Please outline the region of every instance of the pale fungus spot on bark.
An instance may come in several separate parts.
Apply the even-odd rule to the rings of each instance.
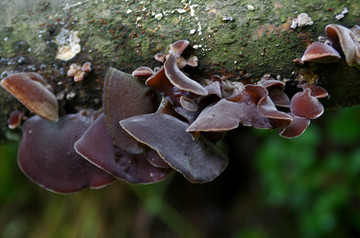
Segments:
[[[65,61],[68,61],[75,57],[81,50],[80,42],[80,38],[78,36],[78,31],[70,31],[66,29],[62,28],[59,34],[56,36],[55,41],[58,47],[56,58],[57,59]]]
[[[296,29],[298,27],[302,28],[303,27],[312,25],[314,23],[307,13],[301,13],[293,20],[291,26],[289,26],[293,29]]]

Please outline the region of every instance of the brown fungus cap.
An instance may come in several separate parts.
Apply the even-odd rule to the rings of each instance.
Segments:
[[[191,66],[192,67],[197,67],[198,65],[198,57],[194,55],[192,55],[192,57],[191,55],[187,61],[187,65]]]
[[[360,60],[357,56],[356,58],[356,53],[359,43],[354,41],[354,36],[351,30],[343,26],[336,24],[330,24],[326,26],[325,30],[327,38],[331,41],[333,47],[340,52],[344,54],[346,61],[349,65],[353,65],[355,64],[360,65]]]
[[[161,158],[161,157],[155,150],[151,149],[149,149],[146,154],[146,158],[148,162],[152,165],[157,168],[166,169],[171,169],[171,166]]]
[[[156,73],[151,76],[146,80],[145,84],[161,92],[167,91],[163,89],[165,88],[163,87],[171,87],[172,85],[165,75],[165,71],[163,67],[161,67]]]
[[[91,71],[91,62],[86,62],[86,64],[85,62],[81,68],[81,72],[82,71],[86,73],[92,72]]]
[[[299,92],[294,95],[291,100],[290,105],[290,109],[292,114],[299,117],[310,119],[315,119],[322,115],[324,111],[324,107],[323,106],[315,96],[312,96],[312,91],[310,88],[306,88],[301,92]]]
[[[82,71],[78,71],[75,75],[74,78],[74,82],[81,82],[83,80],[86,73]]]
[[[11,112],[8,119],[8,126],[10,129],[14,129],[18,127],[25,116],[24,113],[18,110],[14,110],[16,111]]]
[[[135,77],[148,78],[154,74],[154,71],[150,68],[145,66],[141,66],[143,67],[140,67],[136,69],[132,72],[132,76]]]
[[[222,98],[222,91],[221,82],[217,81],[212,81],[212,82],[205,86],[205,88],[208,92],[207,96],[213,95],[220,99]]]
[[[161,53],[157,53],[157,55],[156,53],[154,57],[155,59],[155,60],[161,63],[163,63],[165,61],[166,55],[165,55]]]
[[[76,74],[77,73],[80,71],[81,71],[82,67],[78,64],[76,63],[72,63],[74,64],[71,64],[68,71],[67,72],[67,76],[70,77],[74,77]]]
[[[257,108],[261,115],[266,118],[276,120],[275,124],[276,126],[277,127],[285,125],[289,125],[292,121],[292,117],[286,113],[278,110],[277,109],[275,105],[269,96],[268,96],[261,98],[257,106]]]
[[[181,57],[177,57],[176,60],[176,64],[179,69],[181,69],[185,67],[186,65],[187,67],[187,63],[186,59],[180,56]]]
[[[170,44],[168,52],[170,55],[173,54],[178,57],[183,53],[183,52],[189,45],[190,44],[189,41],[185,40],[178,40],[171,44]]]
[[[196,132],[200,131],[205,132],[211,132],[226,131],[237,128],[241,120],[238,114],[244,113],[248,107],[241,108],[240,104],[223,99],[213,105],[211,105],[202,110],[202,111],[196,119],[186,130],[188,132]]]
[[[190,92],[196,95],[202,96],[207,95],[207,90],[197,82],[188,77],[178,68],[177,64],[176,55],[172,54],[168,56],[168,57],[164,64],[165,74],[171,83],[178,88],[185,91]]]
[[[320,42],[314,42],[307,48],[303,55],[301,59],[304,62],[309,62],[328,63],[337,62],[341,57],[340,55],[334,48],[327,44]]]
[[[106,122],[104,114],[101,114],[96,120],[75,143],[75,148],[76,152],[95,165],[111,174],[117,178],[124,180],[130,183],[140,183],[145,184],[157,182],[165,178],[170,172],[170,167],[163,163],[157,160],[155,151],[155,153],[150,152],[138,154],[132,154],[120,149],[114,144],[110,135],[107,129]],[[162,165],[162,168],[155,167],[147,161],[150,160],[154,163]],[[150,151],[149,147],[147,150]]]
[[[321,87],[311,83],[306,83],[302,85],[301,85],[303,89],[309,88],[311,91],[312,96],[315,96],[317,98],[324,98],[328,97],[329,94],[328,93],[325,89]]]
[[[185,178],[191,182],[198,183],[208,182],[216,178],[226,167],[228,159],[217,147],[206,139],[202,137],[198,139],[194,140],[190,133],[185,132],[188,124],[172,116],[161,113],[150,114],[137,116],[120,121],[121,126],[136,139],[152,148],[174,169],[183,174]]]
[[[292,138],[300,136],[306,129],[310,123],[310,120],[305,118],[294,116],[293,115],[291,124],[283,128],[280,128],[279,135],[286,138]]]
[[[151,89],[151,88],[145,86],[139,79],[114,68],[110,68],[106,74],[104,83],[103,104],[104,112],[106,119],[108,129],[115,143],[120,149],[133,153],[142,153],[143,151],[142,147],[138,143],[138,142],[126,133],[119,124],[120,120],[137,115],[151,113],[155,111],[157,107],[156,99]]]
[[[290,100],[288,96],[284,91],[283,89],[276,87],[270,87],[272,88],[268,88],[268,90],[269,96],[276,106],[285,107],[289,107],[290,105]]]
[[[196,103],[191,100],[194,96],[193,94],[180,89],[173,85],[170,81],[166,76],[164,66],[157,71],[154,75],[147,79],[146,84],[147,85],[152,87],[158,91],[173,105],[173,109],[178,113],[184,117],[189,121],[193,121],[198,114],[198,112],[194,113],[195,107],[197,107]],[[184,100],[189,99],[186,101]]]
[[[257,105],[260,100],[261,99],[269,95],[266,89],[266,88],[260,85],[247,84],[240,93],[229,98],[228,99],[232,101],[238,102],[242,102],[249,103],[251,102]]]
[[[157,72],[146,80],[145,84],[155,89],[161,93],[166,97],[174,104],[177,102],[179,97],[185,93],[185,92],[179,89],[172,84],[166,76],[165,73],[164,67],[161,67]]]
[[[76,153],[74,149],[74,143],[80,137],[93,121],[93,116],[82,111],[75,114],[69,114],[61,118],[55,123],[44,119],[38,116],[34,116],[26,120],[23,126],[23,137],[19,146],[18,157],[18,162],[21,169],[31,180],[43,187],[54,192],[61,193],[69,193],[76,192],[88,187],[93,188],[100,188],[112,182],[114,177],[93,165]]]
[[[213,105],[206,107],[200,114],[197,118],[187,129],[188,132],[195,132],[199,131],[208,132],[213,132],[226,131],[237,128],[239,125],[239,123],[245,126],[253,126],[257,128],[272,128],[272,127],[268,120],[262,116],[257,109],[256,104],[249,102],[233,102],[226,99],[221,99],[220,101]]]
[[[218,102],[205,108],[191,125],[187,129],[188,132],[200,132],[198,131],[208,132],[227,131],[236,128],[240,124],[247,126],[252,126],[256,128],[269,129],[288,126],[293,118],[286,113],[278,110],[276,106],[268,94],[266,88],[260,85],[254,85],[248,84],[236,95],[231,96],[230,98],[222,99]]]
[[[195,102],[188,98],[184,96],[181,96],[180,99],[180,103],[183,108],[188,111],[193,112],[197,111],[198,109],[198,107]]]
[[[267,75],[266,75],[264,76],[263,76],[259,82],[259,85],[264,86],[262,87],[269,88],[275,86],[277,86],[283,88],[285,86],[285,82],[283,82],[279,80],[274,79],[271,77]]]
[[[289,107],[290,101],[289,97],[287,95],[284,91],[284,89],[285,83],[281,81],[277,80],[267,77],[264,76],[259,83],[259,85],[261,85],[267,89],[269,96],[276,106],[285,107]]]
[[[15,73],[4,78],[1,82],[1,86],[5,89],[15,97],[25,106],[31,111],[36,114],[42,117],[51,121],[57,121],[59,117],[58,112],[58,103],[54,94],[46,87],[47,83],[41,76],[35,73]]]
[[[193,101],[188,98],[181,96],[180,99],[180,105],[176,105],[172,104],[168,98],[163,96],[161,104],[158,109],[157,112],[171,115],[181,120],[185,120],[190,123],[194,121],[199,114],[202,108],[200,108],[198,104],[194,101]]]

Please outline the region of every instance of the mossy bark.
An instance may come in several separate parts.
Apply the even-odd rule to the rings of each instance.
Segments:
[[[213,74],[224,75],[232,79],[241,79],[245,73],[251,74],[252,80],[257,80],[264,74],[268,73],[291,81],[297,79],[314,80],[329,91],[331,97],[323,102],[329,107],[339,107],[359,104],[360,82],[360,71],[343,63],[326,65],[307,64],[301,67],[293,63],[293,59],[301,56],[308,44],[324,34],[326,24],[335,23],[350,27],[360,23],[360,5],[358,1],[334,0],[306,0],[294,1],[290,0],[220,1],[215,0],[201,1],[196,0],[190,1],[160,0],[146,1],[124,0],[120,1],[104,0],[62,1],[58,0],[44,1],[9,0],[0,4],[2,11],[0,15],[0,66],[1,78],[12,72],[22,72],[26,71],[37,72],[44,76],[54,88],[55,92],[69,112],[86,107],[101,108],[103,76],[110,65],[128,73],[140,66],[159,66],[152,56],[158,52],[164,52],[170,43],[179,39],[189,39],[200,62],[198,73],[207,78]],[[79,32],[81,52],[69,61],[54,60],[57,50],[55,38],[62,29],[66,29]],[[6,120],[10,112],[15,109],[26,110],[12,97],[1,88],[0,93],[0,141],[8,140],[14,133],[9,133]],[[93,70],[81,83],[74,83],[72,79],[66,77],[66,72],[72,62],[83,63],[87,61],[92,62]],[[292,20],[301,12],[305,12],[315,21],[313,25],[293,30],[290,26]],[[349,11],[341,21],[335,20],[335,15],[342,12],[345,6]]]

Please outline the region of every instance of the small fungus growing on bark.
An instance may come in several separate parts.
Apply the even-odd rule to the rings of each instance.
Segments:
[[[154,72],[151,68],[143,66],[144,67],[140,67],[133,71],[132,74],[133,77],[137,77],[146,78],[146,79],[154,74]]]
[[[187,64],[188,65],[192,67],[197,67],[198,65],[198,60],[197,56],[193,56],[195,55],[192,56],[188,59]]]
[[[21,122],[24,118],[25,117],[24,112],[18,111],[20,110],[16,110],[12,112],[11,112],[8,119],[8,125],[10,129],[14,129],[18,127],[21,123]]]
[[[171,44],[170,44],[168,52],[169,55],[173,54],[178,57],[182,56],[181,55],[184,51],[190,44],[189,41],[185,40],[178,40]]]
[[[82,71],[86,73],[89,73],[91,70],[91,63],[90,62],[86,62],[86,64],[85,62],[81,68],[81,72]]]
[[[67,73],[67,76],[70,77],[74,77],[74,81],[77,82],[78,82],[82,81],[87,74],[88,73],[91,71],[91,63],[89,62],[87,62],[82,65],[84,66],[81,66],[78,64],[77,63],[71,64],[69,69]]]
[[[330,40],[334,48],[343,54],[347,63],[352,66],[353,64],[360,68],[360,43],[357,39],[357,26],[351,29],[345,27],[337,24],[328,24],[325,29],[327,38]]]
[[[47,83],[43,77],[38,74],[28,72],[30,73],[18,73],[12,74],[4,78],[1,82],[1,86],[5,89],[15,97],[26,107],[31,111],[36,114],[42,117],[51,121],[57,121],[59,117],[58,112],[58,103],[55,96],[47,87]]]
[[[304,53],[304,54],[301,59],[304,62],[309,62],[328,63],[337,62],[341,57],[340,55],[334,48],[327,44],[320,42],[314,42],[308,47]]]
[[[70,77],[74,77],[76,74],[77,73],[81,70],[81,66],[79,64],[75,63],[74,63],[72,64],[71,64],[68,71],[67,72],[67,76]]]
[[[166,55],[165,55],[161,53],[157,53],[157,55],[156,53],[154,57],[155,59],[155,60],[161,63],[163,63],[165,61]]]
[[[325,30],[327,41],[326,43],[319,42],[315,42],[311,44],[305,52],[302,58],[302,62],[307,61],[322,63],[328,63],[335,62],[341,58],[345,58],[346,62],[351,66],[355,66],[360,68],[360,30],[359,32],[360,27],[357,25],[350,29],[338,24],[330,24],[325,27]],[[298,63],[300,62],[296,59],[293,61]]]

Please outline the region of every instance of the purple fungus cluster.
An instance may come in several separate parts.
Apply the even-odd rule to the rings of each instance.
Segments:
[[[237,89],[231,96],[221,98],[218,102],[211,104],[204,108],[196,119],[187,129],[188,132],[203,132],[226,131],[237,128],[241,124],[244,126],[251,126],[258,129],[279,129],[279,134],[284,137],[289,138],[297,137],[302,134],[310,123],[310,119],[314,119],[321,115],[324,108],[315,96],[304,94],[304,92],[298,92],[290,100],[283,90],[286,83],[265,76],[256,84],[248,84]],[[309,90],[325,90],[315,85],[312,87],[303,85]]]
[[[157,182],[165,178],[170,171],[170,167],[166,165],[159,166],[155,166],[150,161],[157,161],[159,156],[149,148],[144,148],[141,153],[134,154],[122,149],[115,145],[108,131],[104,114],[101,114],[96,120],[75,143],[75,149],[77,153],[90,162],[118,179],[122,179],[131,183],[140,183],[144,184]]]
[[[225,168],[227,164],[227,157],[212,143],[205,138],[199,138],[194,140],[190,133],[185,132],[189,124],[169,114],[157,112],[158,113],[146,114],[133,117],[120,121],[121,126],[131,135],[139,141],[145,144],[156,151],[163,160],[175,170],[181,173],[191,182],[198,183],[209,182],[218,176]]]
[[[74,149],[74,144],[94,121],[94,117],[93,112],[84,111],[80,111],[75,114],[69,114],[62,117],[56,122],[52,122],[36,115],[26,120],[23,126],[23,137],[19,146],[18,157],[18,163],[21,169],[32,181],[49,190],[59,193],[70,193],[75,192],[87,187],[94,188],[102,187],[110,183],[115,179],[112,176],[83,159]]]
[[[1,85],[18,99],[31,111],[36,114],[25,121],[23,125],[23,137],[19,147],[18,162],[21,169],[32,181],[51,191],[59,193],[71,193],[87,188],[100,188],[118,179],[133,183],[147,184],[161,181],[172,171],[180,172],[188,181],[195,183],[203,183],[211,181],[221,174],[228,164],[228,158],[216,144],[223,136],[225,132],[236,128],[240,125],[263,129],[278,129],[280,135],[287,138],[297,137],[303,133],[312,119],[319,117],[325,111],[318,98],[328,97],[326,90],[313,84],[301,84],[302,90],[290,98],[285,92],[285,82],[266,76],[256,83],[243,84],[242,82],[227,80],[215,75],[208,79],[196,78],[188,73],[187,69],[198,65],[197,57],[184,52],[191,47],[187,40],[179,40],[170,45],[165,54],[157,53],[154,59],[163,65],[154,69],[144,66],[133,71],[131,75],[112,68],[108,70],[104,80],[103,107],[100,111],[85,109],[73,114],[60,115],[56,98],[40,75],[32,73],[22,73],[10,75],[1,81]],[[39,151],[32,148],[44,148]]]
[[[104,111],[93,124],[75,144],[76,151],[89,161],[110,174],[119,179],[123,179],[131,183],[152,183],[157,182],[165,178],[171,170],[169,166],[165,165],[159,166],[154,166],[152,162],[159,160],[158,155],[150,148],[134,139],[120,126],[119,121],[137,115],[151,113],[155,111],[157,105],[156,98],[150,88],[146,87],[142,81],[118,70],[110,68],[105,77],[103,101],[103,107]]]
[[[350,29],[338,24],[330,24],[325,27],[326,39],[328,39],[324,42],[317,41],[311,44],[306,50],[303,55],[301,59],[304,62],[309,62],[328,63],[337,62],[339,59],[344,58],[349,66],[355,66],[360,68],[360,26],[356,25]]]

